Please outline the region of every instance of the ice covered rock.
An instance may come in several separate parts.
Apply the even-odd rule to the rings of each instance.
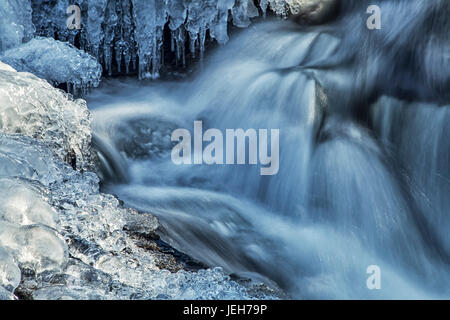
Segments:
[[[2,300],[2,296],[1,289],[2,288],[12,293],[19,284],[21,280],[21,272],[19,268],[10,253],[1,247],[0,248],[0,300]]]
[[[291,14],[295,16],[295,20],[300,23],[311,24],[317,24],[322,23],[333,16],[337,11],[339,3],[339,0],[286,0],[287,4],[288,3]]]
[[[10,252],[21,268],[28,269],[37,274],[47,270],[62,270],[67,262],[68,256],[67,246],[63,239],[55,230],[43,225],[38,225],[20,226],[0,221],[0,246]]]
[[[171,255],[158,250],[158,245],[151,240],[158,226],[158,221],[154,216],[123,208],[114,196],[99,193],[99,178],[92,173],[80,173],[64,163],[43,143],[17,134],[0,134],[0,178],[0,192],[6,195],[5,202],[0,205],[0,213],[8,213],[0,216],[0,246],[9,258],[2,259],[5,272],[8,276],[0,285],[9,288],[21,297],[32,299],[248,299],[253,297],[246,288],[233,281],[219,269],[211,269],[198,272],[184,271],[182,266],[171,268],[172,272],[164,269],[178,262]],[[149,245],[142,245],[133,236],[144,237]]]
[[[228,42],[228,29],[229,21],[238,27],[248,27],[252,18],[259,16],[260,9],[265,14],[270,10],[283,17],[292,13],[288,3],[295,0],[261,0],[257,1],[249,0],[128,0],[121,1],[109,0],[82,0],[77,2],[81,10],[82,21],[81,30],[69,30],[66,25],[67,15],[65,11],[72,2],[68,0],[54,1],[36,0],[32,3],[33,19],[38,35],[49,37],[56,37],[60,40],[79,45],[79,47],[95,57],[103,66],[105,71],[112,75],[113,70],[126,73],[137,70],[140,78],[158,78],[164,64],[165,48],[169,47],[175,54],[177,63],[185,64],[186,60],[185,54],[187,46],[193,57],[202,57],[205,50],[207,36],[221,44]],[[332,0],[319,0],[320,4],[329,2]],[[313,1],[305,1],[309,4]]]
[[[31,185],[19,180],[0,178],[0,190],[2,190],[2,201],[0,204],[0,219],[15,224],[22,225],[43,224],[55,228],[56,226],[56,221],[55,211],[51,208],[37,189],[32,187]]]
[[[89,116],[84,100],[72,101],[68,95],[52,87],[46,82],[29,73],[20,73],[0,62],[0,192],[3,196],[0,206],[0,245],[2,257],[0,267],[2,298],[14,298],[14,294],[19,298],[77,299],[247,299],[252,297],[247,288],[233,281],[219,269],[210,269],[197,272],[182,270],[183,266],[176,257],[160,248],[155,233],[158,223],[155,217],[124,208],[115,196],[99,193],[99,178],[93,173],[75,170],[63,160],[71,153],[76,154],[76,167],[81,169],[87,166],[90,137]],[[146,243],[139,243],[138,237],[143,237]]]
[[[85,101],[80,99],[75,101],[62,91],[54,88],[47,82],[31,74],[12,71],[0,62],[0,131],[7,133],[18,133],[41,140],[47,145],[62,159],[68,160],[75,167],[81,169],[87,165],[89,154],[89,145],[91,137],[90,130],[90,116]]]
[[[64,175],[68,172],[68,168],[62,164],[55,154],[41,143],[33,139],[16,134],[10,135],[0,133],[0,177],[7,177],[11,178],[18,177],[31,180],[38,181],[43,185],[47,186],[50,184],[63,179]]]
[[[29,40],[32,38],[35,31],[32,21],[32,15],[31,2],[28,0],[0,0],[0,52],[18,46],[24,42]]]
[[[95,58],[69,44],[49,38],[38,37],[18,47],[6,51],[0,56],[0,60],[11,66],[19,72],[29,72],[41,78],[49,81],[52,85],[67,84],[69,91],[76,94],[79,92],[85,93],[89,88],[98,86],[102,75],[102,68]]]

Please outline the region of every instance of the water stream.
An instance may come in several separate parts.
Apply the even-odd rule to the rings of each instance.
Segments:
[[[278,286],[294,298],[429,298],[450,297],[450,239],[448,235],[450,198],[449,133],[450,107],[439,106],[437,102],[420,102],[409,105],[393,98],[382,98],[361,116],[360,106],[374,102],[374,92],[380,92],[380,74],[372,64],[362,78],[352,65],[328,70],[339,61],[358,61],[341,52],[352,42],[345,42],[329,27],[303,28],[289,21],[267,19],[234,35],[229,43],[210,54],[192,77],[176,81],[140,82],[126,78],[107,81],[89,96],[88,103],[94,115],[95,142],[101,153],[106,191],[117,195],[129,206],[153,213],[161,220],[161,236],[174,247],[211,266],[220,266],[228,273]],[[280,162],[278,175],[260,176],[260,165],[175,165],[171,160],[171,132],[178,128],[193,129],[194,120],[202,120],[204,129],[280,129]],[[367,266],[378,265],[382,272],[382,290],[367,289]],[[434,95],[431,89],[417,97],[423,100]],[[399,88],[397,98],[405,93],[404,88]]]

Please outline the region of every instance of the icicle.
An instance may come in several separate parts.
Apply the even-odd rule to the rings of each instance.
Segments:
[[[200,27],[199,40],[199,45],[200,57],[200,61],[203,61],[204,52],[205,50],[206,32],[206,28],[202,27],[201,29]]]
[[[122,60],[122,56],[123,50],[125,46],[125,42],[122,40],[121,40],[117,42],[115,46],[115,55],[117,67],[118,72],[120,73],[121,71]]]
[[[185,31],[182,25],[179,28],[171,32],[171,39],[173,47],[172,46],[172,51],[175,52],[176,57],[176,61],[177,65],[181,60],[184,67],[185,63],[185,40],[186,42],[185,35]]]
[[[107,74],[111,75],[113,70],[129,73],[131,69],[139,71],[139,78],[157,78],[164,63],[163,40],[163,30],[167,23],[171,33],[170,46],[171,51],[175,53],[177,65],[182,63],[184,67],[186,63],[185,53],[187,44],[193,57],[197,57],[197,50],[202,61],[205,50],[206,35],[209,30],[210,37],[222,45],[229,40],[227,31],[230,12],[233,18],[233,23],[240,27],[248,27],[251,18],[259,15],[255,2],[265,16],[269,7],[278,14],[282,15],[286,14],[288,7],[285,0],[209,0],[79,0],[78,4],[82,10],[83,22],[83,31],[68,31],[61,18],[66,16],[65,11],[70,0],[62,0],[58,2],[32,0],[33,20],[40,34],[52,37],[57,34],[61,39],[65,39],[74,44],[78,34],[80,47],[95,57],[101,62]]]

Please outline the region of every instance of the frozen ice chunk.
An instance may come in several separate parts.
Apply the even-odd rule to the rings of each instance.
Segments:
[[[43,144],[33,139],[16,134],[12,135],[4,134],[0,133],[0,177],[18,177],[37,181],[46,186],[57,181],[62,180],[67,173],[69,168],[59,161],[56,155]]]
[[[90,115],[84,100],[79,99],[74,101],[64,92],[54,88],[47,82],[31,74],[8,71],[0,61],[1,68],[0,73],[0,131],[7,133],[18,133],[41,140],[55,152],[61,159],[70,161],[74,167],[81,168],[87,165],[89,154],[89,145],[91,137],[90,130]]]
[[[0,63],[0,71],[6,71],[15,72],[16,70],[10,66],[6,64],[2,63]]]
[[[40,78],[48,80],[51,84],[56,85],[67,83],[75,93],[79,91],[85,92],[89,87],[98,87],[102,73],[102,68],[95,58],[69,44],[49,38],[38,37],[18,47],[6,51],[0,56],[0,60],[8,64],[20,72],[28,72],[32,73]]]
[[[18,226],[5,222],[0,221],[0,246],[10,252],[14,258],[19,264],[20,268],[26,268],[31,270],[38,274],[47,270],[62,270],[66,264],[68,259],[68,254],[67,245],[58,233],[53,229],[42,225]]]
[[[233,24],[239,27],[244,28],[249,26],[251,22],[250,19],[259,16],[259,13],[252,0],[236,0],[236,3],[232,10]]]
[[[0,287],[12,292],[16,289],[19,284],[21,280],[21,273],[19,268],[15,262],[12,256],[4,249],[0,246]],[[1,291],[0,293],[0,301],[1,299]]]
[[[0,0],[0,52],[15,47],[32,38],[35,30],[32,21],[32,10],[30,1],[26,0]]]
[[[87,286],[69,287],[62,285],[54,285],[52,286],[44,287],[35,291],[33,294],[33,299],[38,300],[99,300],[110,300],[114,298],[114,296],[109,295],[103,290],[99,290],[98,288],[92,287]]]
[[[15,298],[14,294],[0,286],[0,300],[16,300],[16,296]]]
[[[55,216],[55,212],[44,199],[37,189],[29,185],[25,184],[25,181],[4,178],[0,178],[0,192],[2,195],[2,200],[0,203],[0,220],[2,220],[19,225],[42,224],[56,229]]]

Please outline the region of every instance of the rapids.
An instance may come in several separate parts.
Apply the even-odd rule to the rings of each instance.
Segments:
[[[232,36],[230,42],[209,55],[192,77],[174,81],[140,82],[127,78],[106,81],[86,99],[94,117],[95,144],[100,155],[105,191],[115,194],[128,206],[156,214],[162,223],[161,236],[174,247],[209,265],[222,267],[227,273],[280,287],[292,298],[319,299],[450,298],[450,293],[450,215],[449,106],[441,102],[448,97],[448,74],[438,74],[435,66],[420,90],[413,90],[418,84],[409,82],[403,87],[406,71],[400,76],[386,78],[391,69],[407,70],[405,63],[392,64],[392,52],[372,51],[373,44],[362,43],[362,48],[355,48],[356,38],[348,24],[351,18],[355,29],[361,19],[351,15],[325,26],[303,27],[292,22],[268,18]],[[174,165],[171,160],[171,132],[178,128],[192,129],[194,120],[202,120],[205,128],[232,129],[280,129],[280,160],[278,175],[261,177],[258,166],[196,165]],[[368,290],[366,269],[372,265],[380,266],[382,276],[382,290]],[[389,1],[381,8],[393,12],[398,9]],[[416,103],[400,101],[411,91],[418,94],[407,96]],[[431,59],[446,59],[435,54],[425,61],[431,66]],[[390,40],[385,34],[371,39]],[[371,53],[363,55],[357,49],[366,50]],[[401,28],[405,26],[392,23],[392,27]],[[369,31],[359,33],[360,40]]]

